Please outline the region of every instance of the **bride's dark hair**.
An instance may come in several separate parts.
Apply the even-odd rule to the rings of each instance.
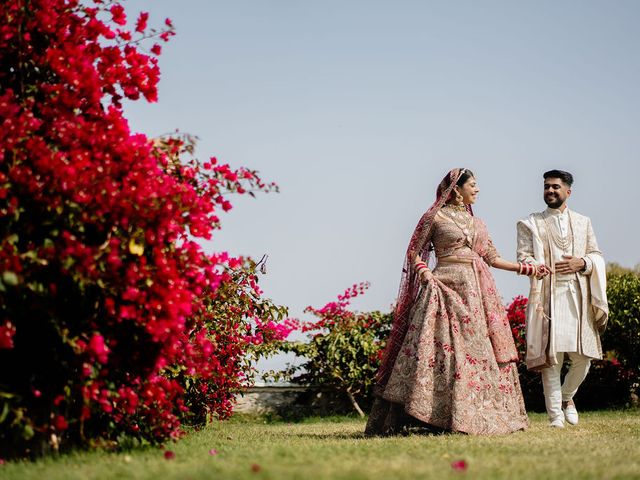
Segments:
[[[462,173],[456,184],[458,187],[462,187],[470,177],[475,177],[474,173],[470,170],[469,169],[461,168]]]

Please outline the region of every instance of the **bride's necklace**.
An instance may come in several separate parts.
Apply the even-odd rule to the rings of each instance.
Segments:
[[[472,226],[473,228],[473,216],[469,214],[464,205],[459,205],[445,204],[445,208],[442,209],[443,214],[449,219],[461,230],[465,237],[465,243],[470,247],[472,247],[473,233]],[[459,218],[462,222],[458,222]]]
[[[453,212],[467,213],[467,209],[465,205],[463,204],[455,204],[447,203],[443,206],[450,210],[455,211]]]

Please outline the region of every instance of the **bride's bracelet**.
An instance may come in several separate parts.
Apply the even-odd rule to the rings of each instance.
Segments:
[[[428,270],[428,267],[425,262],[417,262],[415,266],[417,273],[419,274],[424,270]]]
[[[519,275],[525,275],[529,277],[536,275],[536,266],[532,264],[524,263],[519,263],[519,267],[518,272]]]

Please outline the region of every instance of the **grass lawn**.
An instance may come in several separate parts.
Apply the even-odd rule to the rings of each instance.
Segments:
[[[81,452],[33,462],[9,462],[0,467],[0,479],[117,479],[126,478],[159,480],[172,479],[299,479],[308,480],[324,478],[347,479],[488,478],[523,479],[621,479],[640,478],[640,410],[582,412],[579,425],[561,430],[548,428],[544,414],[530,414],[531,426],[527,431],[505,436],[475,437],[457,434],[439,435],[411,435],[403,437],[369,439],[363,437],[364,420],[352,418],[309,419],[300,423],[252,421],[240,418],[214,424],[200,431],[191,433],[178,443],[166,446],[176,457],[167,460],[160,449],[144,449],[121,453]],[[461,460],[466,462],[466,470],[455,470],[451,464]],[[218,451],[214,456],[208,452],[212,449]]]

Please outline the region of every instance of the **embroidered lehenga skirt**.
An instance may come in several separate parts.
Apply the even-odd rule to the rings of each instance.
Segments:
[[[504,434],[527,428],[528,423],[515,362],[498,363],[489,333],[491,322],[506,321],[504,310],[492,279],[490,288],[480,288],[481,276],[488,274],[476,263],[470,261],[461,263],[439,263],[433,272],[435,279],[422,287],[410,312],[408,330],[390,376],[383,391],[379,391],[367,425],[367,434],[386,434],[399,433],[405,425],[422,425],[444,430],[482,435],[489,434]]]

